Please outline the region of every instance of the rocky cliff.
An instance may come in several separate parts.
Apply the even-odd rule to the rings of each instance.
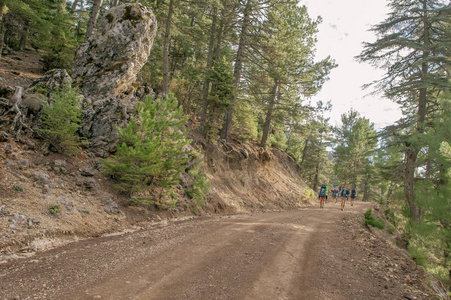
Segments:
[[[73,85],[79,87],[85,97],[82,126],[80,134],[90,140],[90,147],[102,156],[106,156],[108,152],[115,148],[115,126],[121,125],[128,120],[128,112],[133,112],[139,100],[146,96],[146,92],[136,81],[136,76],[144,65],[150,53],[157,28],[157,22],[152,12],[147,8],[137,3],[127,3],[112,8],[99,19],[96,33],[89,38],[87,42],[80,45],[76,52],[72,69]]]

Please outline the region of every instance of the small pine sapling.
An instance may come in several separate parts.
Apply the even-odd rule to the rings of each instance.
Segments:
[[[191,151],[186,146],[190,144],[191,140],[187,139],[187,133],[184,129],[188,116],[183,116],[182,108],[173,94],[169,93],[166,99],[162,98],[154,100],[149,96],[142,102],[138,103],[137,112],[137,119],[132,118],[127,127],[117,129],[120,142],[117,147],[117,151],[110,161],[104,160],[103,162],[107,169],[106,173],[117,179],[116,188],[130,195],[133,203],[153,204],[164,207],[161,197],[169,197],[168,203],[174,206],[175,202],[171,192],[173,188],[179,181],[180,172],[186,167],[186,163]],[[155,196],[155,191],[160,191],[159,196]]]
[[[42,128],[38,129],[56,150],[58,153],[71,153],[78,152],[81,144],[81,139],[76,133],[80,126],[79,123],[82,112],[79,107],[80,103],[80,95],[76,88],[72,88],[69,84],[65,84],[62,88],[58,88],[51,96],[49,100],[50,104],[44,104],[42,118],[41,116]]]

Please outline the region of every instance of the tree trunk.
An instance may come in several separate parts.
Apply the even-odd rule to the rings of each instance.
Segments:
[[[308,150],[309,140],[308,138],[305,143],[305,144],[304,148],[302,152],[302,156],[301,160],[300,165],[303,166],[307,153]]]
[[[318,160],[318,163],[316,165],[315,172],[315,176],[313,181],[313,185],[312,188],[315,193],[319,192],[317,190],[319,182],[318,183],[319,179],[319,164],[320,164]]]
[[[419,151],[412,149],[408,149],[405,154],[406,158],[405,167],[404,189],[404,193],[408,203],[411,217],[413,221],[419,222],[421,219],[421,210],[417,207],[416,203],[416,199],[415,195],[414,186],[415,166],[417,157]]]
[[[27,43],[27,41],[29,33],[29,29],[28,22],[26,22],[24,30],[22,31],[20,40],[19,45],[19,50],[22,51],[24,50]]]
[[[87,30],[85,38],[85,43],[88,39],[88,38],[92,36],[94,32],[99,14],[101,6],[102,6],[103,0],[96,0],[92,8],[90,17],[88,23]]]
[[[0,0],[0,21],[4,20],[3,19],[3,12],[6,6],[6,1],[4,0]]]
[[[76,9],[78,5],[79,1],[80,0],[74,0],[74,1],[71,8],[71,9],[73,13]]]
[[[421,82],[426,86],[428,77],[428,65],[426,61],[430,55],[429,46],[430,48],[429,33],[429,25],[427,12],[428,10],[426,1],[423,1],[423,26],[424,30],[423,39],[424,48],[423,55],[423,62],[421,66]],[[424,124],[427,111],[426,103],[427,103],[427,87],[423,87],[419,89],[418,117],[418,132],[423,133],[424,131]]]
[[[439,177],[438,186],[442,187],[446,187],[449,183],[448,173],[448,169],[443,165],[445,164],[440,163],[439,168]]]
[[[354,159],[353,163],[353,167],[352,180],[352,185],[351,183],[352,188],[356,188],[357,182],[357,163]]]
[[[362,200],[365,201],[369,201],[370,187],[370,179],[371,175],[369,171],[369,170],[366,171],[368,171],[365,175],[364,188],[363,196]]]
[[[422,215],[421,210],[416,203],[416,197],[414,188],[415,170],[416,162],[419,151],[418,147],[415,142],[407,145],[406,156],[405,178],[404,183],[404,192],[409,208],[412,220],[416,222],[420,222]],[[425,50],[423,52],[423,62],[421,65],[421,80],[426,86],[428,77],[428,65],[426,61],[430,55],[429,48],[430,44],[429,37],[429,28],[427,10],[427,4],[425,0],[423,3],[423,26],[424,30],[423,39],[423,46]],[[427,104],[427,88],[423,87],[419,88],[418,109],[418,114],[417,133],[420,134],[424,133],[424,128],[427,111],[426,102]]]
[[[76,32],[77,38],[81,37],[81,27],[83,20],[83,14],[81,12],[83,11],[84,5],[84,1],[82,0],[80,3],[80,12],[78,16],[78,22],[76,28]]]
[[[202,100],[202,108],[201,113],[200,130],[201,134],[206,137],[208,132],[207,119],[208,102],[208,98],[210,83],[208,79],[208,75],[211,69],[213,64],[214,44],[216,32],[217,22],[217,9],[214,5],[213,10],[213,17],[211,26],[210,31],[210,36],[208,54],[204,87],[203,85]]]
[[[174,1],[170,0],[169,5],[168,15],[167,15],[165,31],[164,43],[163,64],[163,94],[166,98],[166,96],[169,92],[169,55],[170,37],[170,33],[173,11]]]
[[[220,138],[226,140],[227,140],[229,135],[232,121],[234,108],[234,104],[236,101],[238,93],[238,88],[241,76],[243,55],[246,44],[246,38],[248,29],[250,22],[250,18],[251,6],[252,0],[248,0],[244,12],[243,21],[241,29],[240,38],[236,59],[235,63],[234,74],[234,92],[232,97],[230,101],[230,107],[228,108],[224,118],[224,122],[220,134]]]
[[[221,18],[218,30],[217,31],[217,41],[215,51],[214,49],[213,61],[216,61],[220,59],[221,52],[222,48],[222,45],[225,22],[225,18],[226,10],[224,9],[222,9]]]
[[[261,143],[262,147],[266,147],[266,143],[269,135],[270,126],[272,118],[273,110],[276,103],[278,90],[278,81],[276,80],[274,84],[273,89],[271,96],[271,98],[268,105],[268,110],[265,119],[262,136]]]

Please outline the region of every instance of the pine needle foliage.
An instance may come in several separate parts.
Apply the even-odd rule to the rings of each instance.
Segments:
[[[234,116],[232,126],[233,133],[236,138],[245,142],[251,139],[257,139],[258,133],[258,125],[257,118],[255,114],[255,108],[250,105],[248,101],[243,100],[236,103],[234,107]]]
[[[208,79],[212,85],[211,91],[208,100],[208,112],[209,116],[208,125],[209,129],[208,136],[210,140],[217,140],[219,131],[222,121],[222,117],[227,109],[231,104],[230,99],[234,94],[234,80],[232,67],[231,63],[226,61],[225,56],[222,59],[214,62],[212,68],[208,74]]]
[[[385,223],[380,219],[375,219],[372,213],[372,209],[368,209],[364,214],[364,222],[367,224],[380,229],[384,229],[385,227]]]
[[[191,151],[185,148],[192,141],[186,138],[187,133],[184,129],[188,116],[183,116],[182,108],[173,94],[169,93],[166,99],[162,97],[153,101],[151,97],[147,97],[143,102],[138,103],[136,119],[132,118],[127,127],[118,129],[118,134],[121,142],[117,147],[117,151],[110,161],[103,162],[107,169],[106,173],[117,179],[116,188],[130,195],[133,201],[143,204],[157,204],[161,207],[161,203],[166,202],[161,198],[170,197],[174,185],[178,184],[180,172],[186,167],[186,163]]]
[[[414,259],[418,263],[423,266],[438,279],[449,285],[449,271],[451,268],[451,215],[451,188],[446,186],[434,190],[432,182],[424,182],[417,185],[417,190],[418,202],[424,209],[423,219],[421,223],[412,223],[410,228],[409,253]]]
[[[204,207],[206,203],[206,199],[211,189],[211,185],[209,180],[201,169],[203,165],[202,164],[199,158],[195,158],[195,165],[192,169],[187,172],[193,179],[192,184],[187,191],[187,193],[190,198],[191,202],[191,206],[190,208],[193,213],[197,213],[199,208]]]
[[[79,123],[82,112],[80,108],[80,94],[76,88],[72,88],[68,83],[61,88],[57,88],[55,92],[49,97],[49,104],[44,103],[43,108],[43,113],[41,117],[42,127],[38,129],[56,150],[58,153],[74,153],[79,151],[79,147],[81,144],[81,139],[76,133],[80,127]]]

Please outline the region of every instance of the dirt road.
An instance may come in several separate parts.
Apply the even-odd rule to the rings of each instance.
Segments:
[[[415,282],[414,266],[402,256],[387,255],[391,248],[374,238],[361,224],[363,213],[371,204],[358,203],[353,207],[349,207],[342,213],[337,205],[327,204],[325,209],[310,207],[294,211],[196,219],[157,225],[150,229],[124,235],[85,240],[27,258],[0,264],[0,299],[6,299],[338,299],[410,299],[424,299],[428,298],[420,282]],[[405,278],[408,274],[413,283],[406,283]]]

